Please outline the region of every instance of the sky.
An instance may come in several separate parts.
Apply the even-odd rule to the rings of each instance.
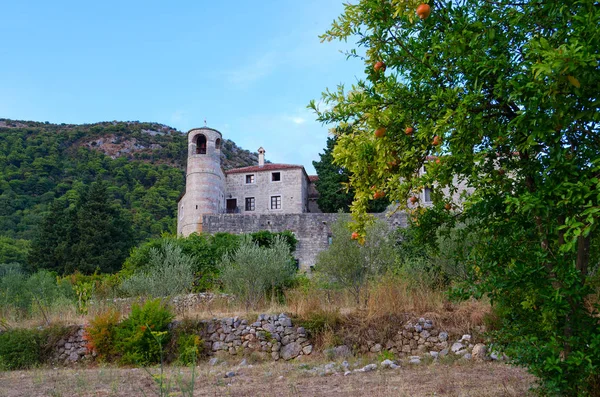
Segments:
[[[315,173],[312,163],[325,148],[328,131],[306,107],[311,99],[319,100],[323,91],[342,83],[350,85],[363,76],[364,65],[357,59],[347,60],[342,51],[352,47],[351,43],[329,42],[321,43],[319,37],[343,11],[342,0],[242,0],[220,1],[196,0],[148,1],[60,1],[3,1],[0,37],[0,118],[81,124],[112,120],[158,122],[184,131],[207,124],[245,149],[255,151],[262,145],[269,161],[304,165],[309,173]]]

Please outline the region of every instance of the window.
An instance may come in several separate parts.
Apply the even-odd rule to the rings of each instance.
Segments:
[[[424,198],[424,202],[431,202],[431,189],[427,187],[424,190],[423,194]]]
[[[273,172],[272,175],[272,181],[275,182],[281,181],[281,176],[280,172]]]
[[[245,210],[248,211],[254,211],[255,209],[255,198],[253,197],[247,197],[245,200]]]
[[[206,154],[206,148],[207,142],[206,138],[203,134],[199,134],[196,139],[196,154]]]
[[[215,142],[215,148],[218,150],[222,149],[221,148],[221,139],[217,138]]]
[[[251,175],[246,175],[246,184],[253,184],[255,180],[255,178],[254,174],[249,174]]]
[[[281,196],[271,196],[271,209],[281,209]]]

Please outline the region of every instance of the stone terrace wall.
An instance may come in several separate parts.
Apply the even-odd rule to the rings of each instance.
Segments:
[[[238,234],[255,232],[263,230],[274,232],[282,232],[288,230],[294,232],[298,241],[295,256],[298,260],[301,270],[307,270],[315,264],[317,254],[328,247],[331,234],[331,224],[337,220],[339,214],[325,213],[302,213],[298,214],[277,214],[255,215],[229,214],[212,214],[203,216],[203,232],[212,234],[220,232],[225,232]],[[374,214],[378,219],[385,220],[394,228],[407,226],[407,215],[403,213],[396,213],[389,217],[383,214]]]
[[[233,355],[257,352],[270,355],[273,360],[289,360],[296,357],[310,354],[314,348],[308,338],[303,327],[294,327],[290,318],[284,314],[276,315],[261,314],[255,322],[251,323],[243,319],[235,318],[216,319],[204,321],[205,327],[205,332],[202,336],[205,341],[205,349],[209,354],[223,351]]]
[[[237,317],[200,321],[204,324],[203,331],[199,334],[205,342],[205,350],[210,355],[220,352],[224,352],[233,355],[244,355],[254,352],[276,360],[289,360],[299,356],[311,354],[313,347],[303,327],[294,327],[292,321],[286,314],[273,315],[261,314],[254,323]],[[53,363],[57,364],[68,365],[92,359],[96,356],[95,352],[89,351],[84,336],[85,331],[84,326],[71,326],[67,336],[57,342],[54,348]],[[170,325],[171,328],[177,327],[179,322],[175,322]]]

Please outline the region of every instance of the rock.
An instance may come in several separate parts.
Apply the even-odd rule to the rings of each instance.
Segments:
[[[299,343],[293,342],[282,347],[280,353],[280,357],[285,360],[289,360],[296,357],[301,353],[302,347]]]
[[[451,348],[451,351],[455,353],[463,349],[464,349],[464,345],[462,343],[458,342],[457,342],[453,344]]]
[[[292,325],[291,319],[287,318],[281,318],[280,316],[279,321],[281,325],[281,326],[286,327],[291,327]]]
[[[380,364],[382,368],[388,368],[395,364],[394,363],[394,362],[388,359],[387,359],[383,361],[382,360],[381,364]]]
[[[442,357],[447,356],[449,354],[449,350],[446,348],[444,349],[439,352],[439,356]]]
[[[344,360],[341,365],[342,365],[342,367],[346,370],[348,370],[349,366],[349,365],[348,361]]]
[[[378,367],[377,366],[376,364],[369,364],[365,366],[359,371],[362,372],[369,372],[374,370]]]
[[[438,336],[438,339],[443,342],[444,340],[445,342],[448,338],[448,333],[444,332],[440,332]]]
[[[420,357],[418,356],[413,356],[409,358],[409,364],[420,364],[421,362]]]
[[[349,346],[344,345],[340,345],[333,348],[333,354],[335,358],[344,358],[351,357],[352,355],[352,351]]]
[[[72,343],[66,342],[64,345],[65,349],[67,350],[71,349],[72,345]]]
[[[421,338],[422,338],[426,339],[430,337],[430,335],[429,331],[425,330],[420,333]]]
[[[271,354],[272,358],[276,361],[279,360],[280,356],[279,352],[277,351],[273,351]]]
[[[222,342],[218,342],[218,341],[213,343],[212,348],[213,351],[217,351],[223,349],[224,346],[227,346]]]
[[[485,360],[487,352],[487,350],[486,346],[482,343],[479,343],[474,346],[472,351],[472,355],[475,360],[481,361]]]
[[[455,354],[459,356],[463,356],[468,353],[468,350],[466,349],[462,349],[460,350],[455,352]]]
[[[276,328],[273,324],[267,323],[262,326],[262,327],[264,330],[272,334],[276,332]]]
[[[78,361],[79,357],[79,354],[75,352],[74,352],[70,354],[68,360],[73,361],[71,362],[75,362]]]
[[[261,327],[262,323],[259,321],[252,323],[251,326],[256,328],[257,327]]]
[[[347,376],[351,375],[352,372],[350,371],[345,371],[344,374],[344,376]]]
[[[440,353],[435,351],[430,351],[429,353],[432,358],[437,359]]]
[[[237,374],[233,371],[230,371],[226,373],[224,377],[227,378],[231,378],[235,376]]]
[[[471,335],[467,334],[466,334],[462,336],[461,341],[470,341],[471,339]]]
[[[308,345],[302,348],[302,352],[306,355],[312,354],[311,353],[313,349],[313,347],[312,345]]]
[[[473,356],[469,353],[467,353],[463,355],[463,359],[468,360],[470,360],[472,357]]]
[[[374,353],[381,352],[382,348],[381,344],[376,344],[372,347],[371,347],[370,351]]]
[[[237,365],[240,367],[248,366],[247,365],[247,360],[245,358],[240,362],[241,363]]]
[[[296,332],[301,335],[307,334],[306,333],[305,328],[303,327],[298,327]]]
[[[414,329],[417,333],[420,333],[423,329],[421,325],[416,325],[415,324]]]
[[[396,369],[400,368],[400,366],[394,363],[393,363],[388,367],[391,369]]]

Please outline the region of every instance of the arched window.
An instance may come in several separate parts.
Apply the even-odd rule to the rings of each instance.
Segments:
[[[202,134],[199,134],[196,139],[196,154],[206,154],[207,145],[207,141],[206,137]]]
[[[219,138],[217,138],[215,142],[215,148],[218,150],[222,149],[221,148],[221,139]]]

